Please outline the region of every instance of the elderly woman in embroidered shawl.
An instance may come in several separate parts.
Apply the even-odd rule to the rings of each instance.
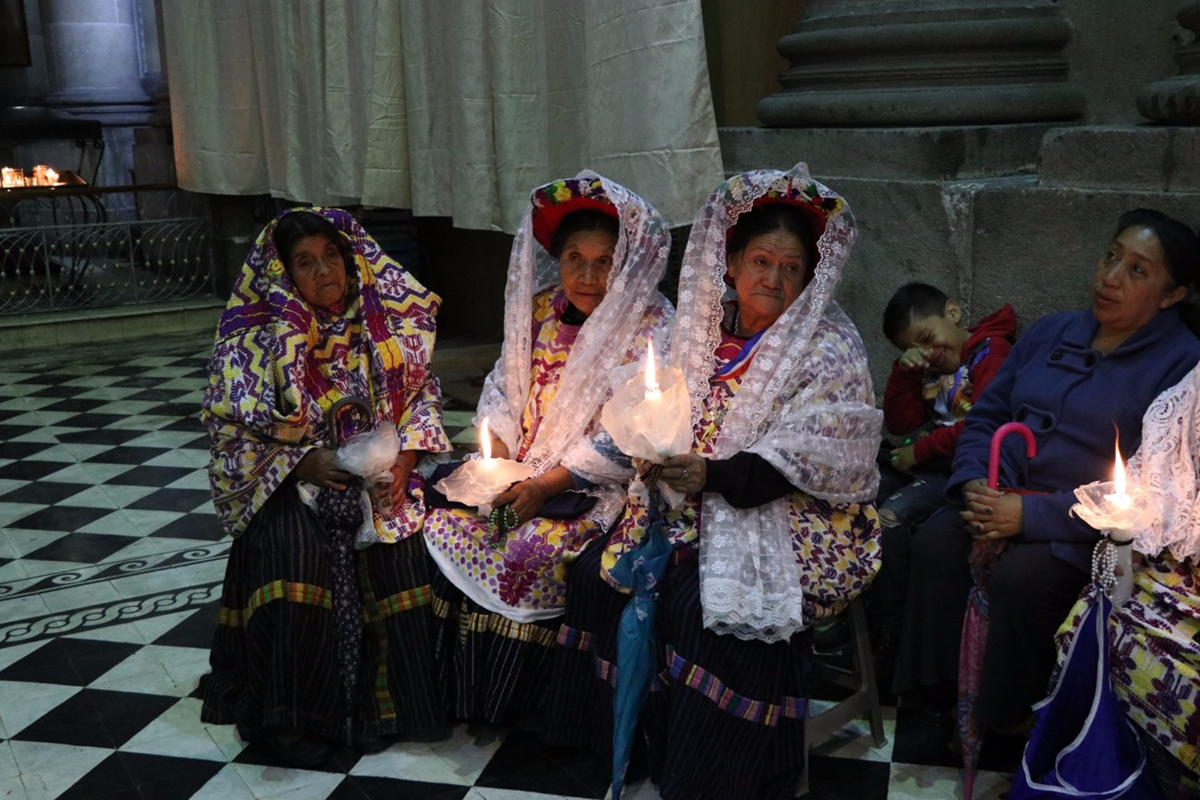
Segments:
[[[437,662],[446,705],[456,717],[494,722],[526,710],[544,689],[546,670],[563,608],[565,567],[590,540],[604,533],[620,513],[632,470],[610,444],[595,440],[597,412],[608,392],[604,376],[620,365],[645,356],[648,339],[673,319],[673,308],[655,289],[664,274],[670,241],[669,229],[657,211],[634,193],[591,172],[536,188],[513,246],[506,291],[505,339],[501,358],[485,383],[475,424],[487,419],[494,438],[492,452],[536,467],[535,475],[495,498],[498,514],[515,514],[517,525],[504,533],[471,509],[433,508],[425,527],[425,541],[442,574],[434,583],[434,614],[443,620],[437,639]]]
[[[381,736],[439,726],[444,718],[434,696],[427,560],[418,534],[424,517],[421,479],[413,470],[418,452],[450,449],[442,426],[440,388],[428,367],[440,299],[407,273],[344,210],[312,208],[288,211],[264,228],[245,263],[219,325],[202,416],[212,438],[211,482],[215,505],[225,530],[233,537],[209,675],[202,681],[203,719],[211,723],[236,723],[243,738],[263,737],[286,764],[311,767],[330,754],[324,739],[354,739],[364,751],[382,747]],[[334,465],[328,423],[332,406],[348,396],[366,400],[379,420],[396,424],[401,448],[392,471],[393,514],[371,514],[378,544],[354,553],[354,531],[328,514],[331,508],[351,509],[361,524],[360,480]],[[343,691],[342,675],[357,663],[356,700]],[[354,432],[352,415],[337,415],[338,439]]]
[[[664,515],[675,557],[663,580],[658,621],[665,691],[649,693],[645,719],[651,771],[664,798],[791,798],[802,773],[810,625],[840,610],[869,584],[879,564],[878,521],[872,501],[879,481],[873,454],[880,440],[881,416],[875,408],[864,348],[853,324],[832,299],[856,233],[846,203],[799,164],[786,173],[766,169],[735,176],[713,191],[693,226],[680,278],[678,315],[671,337],[669,363],[682,368],[693,402],[693,453],[668,460],[658,479],[687,496],[681,508]],[[566,616],[560,631],[546,735],[554,743],[610,752],[616,627],[627,597],[609,573],[619,557],[642,539],[649,519],[644,499],[631,492],[623,517],[606,540],[586,550],[569,572]],[[724,300],[727,282],[736,296]]]
[[[1141,556],[1131,597],[1109,617],[1112,682],[1130,719],[1143,731],[1150,758],[1148,765],[1165,800],[1200,796],[1200,367],[1195,367],[1179,384],[1160,395],[1144,414],[1141,445],[1128,467],[1131,484],[1140,483],[1161,501],[1163,511],[1151,528],[1138,532],[1132,546]],[[1090,600],[1087,596],[1076,605],[1059,632],[1060,658],[1066,651]]]

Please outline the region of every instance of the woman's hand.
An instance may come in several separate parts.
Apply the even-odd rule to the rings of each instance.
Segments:
[[[574,480],[568,468],[558,466],[539,476],[517,483],[491,501],[496,508],[510,504],[516,513],[520,525],[537,516],[546,502],[555,496],[574,487]]]
[[[516,514],[520,524],[524,524],[537,515],[545,504],[554,494],[546,485],[545,481],[540,476],[516,483],[493,500],[493,506],[498,508],[504,505],[511,505]]]
[[[987,489],[987,481],[983,479],[972,479],[961,486],[960,491],[965,503],[967,493],[977,493],[983,489]]]
[[[968,483],[962,490],[967,509],[960,514],[968,524],[968,529],[976,539],[997,540],[1019,535],[1023,529],[1023,502],[1020,494],[1005,494],[984,485],[972,487]]]
[[[501,440],[491,436],[491,457],[494,458],[508,459],[510,456],[509,450],[506,444]]]
[[[394,479],[391,488],[392,504],[394,508],[398,508],[406,502],[407,498],[406,489],[409,477],[417,462],[418,456],[417,451],[401,451],[397,458],[397,463],[389,469]]]
[[[702,490],[706,481],[706,471],[707,463],[704,458],[692,453],[670,457],[664,463],[663,468],[659,475],[659,481],[666,483],[671,489],[684,494],[691,494]]]
[[[334,463],[335,451],[325,448],[318,447],[308,451],[297,464],[291,473],[299,480],[316,485],[340,491],[344,491],[348,482],[353,479],[354,475],[336,467]]]

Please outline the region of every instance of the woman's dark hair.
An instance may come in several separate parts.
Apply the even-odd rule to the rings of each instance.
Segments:
[[[1200,277],[1200,238],[1191,227],[1163,213],[1152,209],[1140,208],[1123,213],[1119,219],[1113,237],[1114,241],[1123,231],[1133,227],[1148,227],[1157,237],[1166,259],[1166,266],[1176,287],[1182,286],[1191,291]]]
[[[619,224],[615,217],[600,211],[592,209],[583,209],[566,214],[561,220],[551,239],[550,246],[548,251],[555,259],[559,258],[568,238],[575,233],[589,231],[597,231],[611,234],[615,238],[619,238]]]
[[[314,213],[305,211],[290,213],[282,217],[276,225],[273,236],[277,252],[286,269],[291,272],[293,250],[301,240],[314,236],[322,236],[335,244],[341,253],[348,271],[353,262],[348,244],[334,223],[324,217]]]
[[[726,252],[727,258],[740,253],[757,237],[780,230],[790,233],[798,238],[804,249],[807,269],[810,274],[814,271],[819,258],[816,243],[816,237],[808,220],[803,212],[788,203],[774,202],[754,207],[739,217],[727,241]]]
[[[944,316],[949,298],[943,291],[929,284],[917,282],[911,282],[900,287],[888,302],[883,314],[883,331],[888,340],[898,346],[897,338],[915,321],[933,316],[940,317]]]

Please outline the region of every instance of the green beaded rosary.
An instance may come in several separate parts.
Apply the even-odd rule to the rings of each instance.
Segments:
[[[507,504],[493,509],[489,516],[490,537],[488,543],[493,549],[503,549],[505,536],[519,525],[519,517],[512,505]]]

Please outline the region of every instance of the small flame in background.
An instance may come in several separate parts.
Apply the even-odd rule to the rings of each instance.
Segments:
[[[27,176],[23,168],[6,167],[0,168],[0,188],[52,187],[66,184],[60,178],[59,172],[45,165],[38,165],[33,168],[32,175]]]
[[[482,458],[486,460],[491,458],[491,452],[490,437],[487,418],[484,417],[481,424],[480,431],[480,443]]]
[[[653,338],[648,336],[647,355],[647,364],[645,372],[645,379],[646,391],[648,395],[659,393],[659,387],[656,378],[656,371],[653,344]]]

